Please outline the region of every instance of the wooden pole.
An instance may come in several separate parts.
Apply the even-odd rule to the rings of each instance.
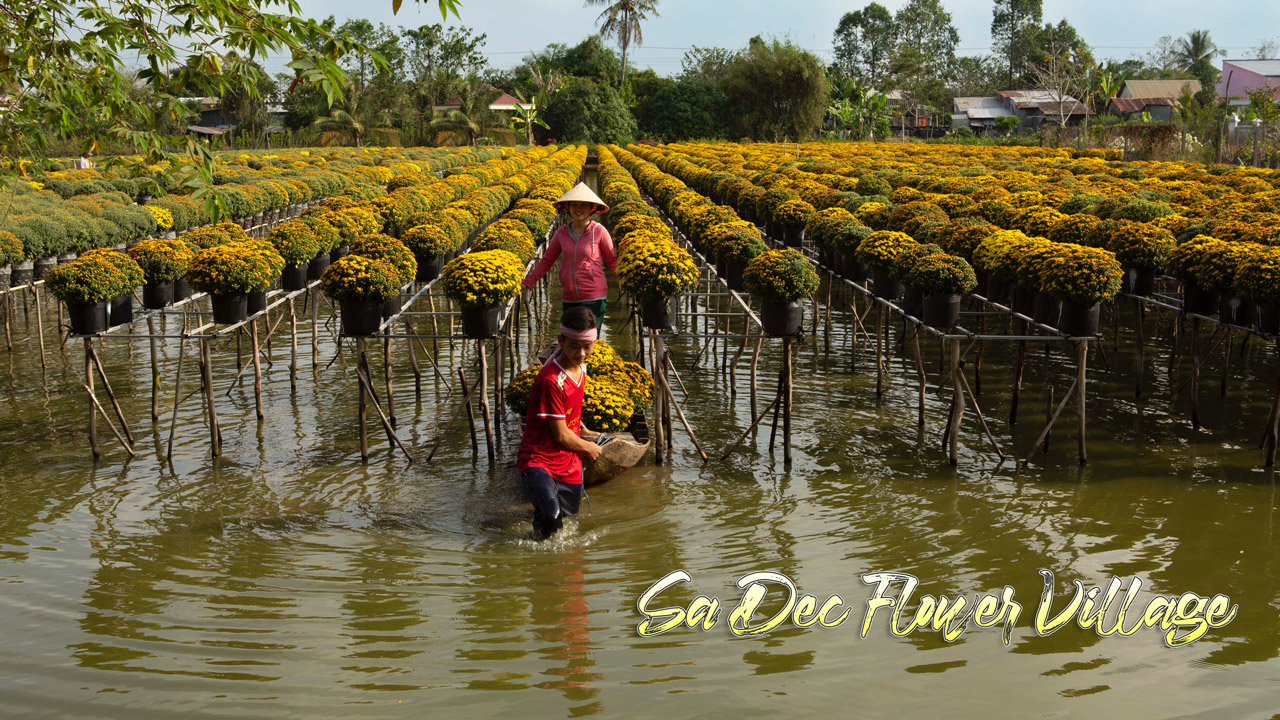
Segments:
[[[1017,351],[1009,417],[1009,425],[1016,425],[1018,404],[1022,387],[1023,374],[1027,350],[1027,341],[1019,341]],[[1019,329],[1018,334],[1025,336],[1028,332],[1028,326],[1025,320],[1018,319]]]
[[[375,410],[378,414],[384,429],[395,446],[399,448],[404,454],[411,464],[414,459],[395,433],[393,428],[387,416],[384,412],[375,394],[369,392],[369,397],[372,401]],[[356,371],[360,383],[366,386],[370,386],[371,382],[366,374],[364,369],[357,367]]]
[[[958,461],[958,439],[961,423],[965,409],[965,401],[963,385],[962,372],[960,365],[960,340],[957,338],[950,341],[951,349],[951,369],[954,395],[955,399],[954,420],[951,424],[951,431],[949,453],[949,460],[951,465],[956,465]]]
[[[6,292],[2,299],[3,303],[4,325],[6,344],[7,350],[12,351],[12,344],[10,320],[10,293]]]
[[[45,356],[45,346],[43,332],[43,327],[40,296],[38,285],[32,285],[32,292],[34,296],[34,306],[37,323],[37,334],[40,352],[40,360],[42,370],[47,368]],[[60,313],[61,304],[59,300],[58,305]]]
[[[90,347],[90,354],[97,371],[122,427],[127,438],[131,444],[135,442],[131,432],[109,382],[95,348]]]
[[[91,403],[91,413],[101,413],[110,430],[130,456],[135,456],[136,454],[130,444],[122,437],[97,399],[93,390],[86,384],[81,386],[87,393]]]
[[[757,405],[758,372],[757,371],[763,336],[758,334],[755,341],[750,368],[750,402],[752,415],[756,415]]]
[[[787,336],[784,340],[784,362],[785,384],[785,394],[783,402],[783,441],[784,463],[788,464],[792,461],[791,444],[791,420],[792,398],[792,338]]]
[[[1078,449],[1079,461],[1083,466],[1087,461],[1086,432],[1086,376],[1088,341],[1080,341],[1077,346],[1078,366],[1076,384],[1078,415]]]
[[[89,437],[92,453],[95,460],[100,457],[97,439],[97,416],[92,398],[94,390],[94,370],[92,366],[93,339],[87,336],[84,340],[86,387],[90,396],[89,417]],[[37,315],[40,308],[37,304]]]
[[[1228,327],[1227,331],[1224,352],[1224,362],[1221,379],[1220,396],[1226,398],[1227,390],[1227,386],[1231,363],[1233,336],[1233,329]]]
[[[415,395],[420,398],[421,394],[421,383],[422,379],[420,366],[416,355],[415,344],[416,338],[408,338],[406,342],[412,370],[414,377],[415,391]],[[404,317],[404,322],[406,334],[410,335],[414,334],[408,318]]]
[[[663,382],[663,388],[665,391],[666,399],[675,410],[684,428],[689,435],[697,451],[704,462],[708,461],[708,457],[692,428],[690,424],[687,420],[679,404],[675,399],[669,384]],[[669,356],[664,356],[667,364],[671,362]]]
[[[659,366],[657,365],[656,350],[657,341],[655,337],[656,331],[650,329],[648,333],[649,339],[650,368],[652,368],[655,385],[653,396],[655,434],[655,465],[662,465],[664,460],[666,446],[663,423],[663,407],[665,400],[665,395],[662,390]]]
[[[1191,418],[1193,429],[1198,429],[1200,425],[1198,407],[1198,393],[1200,365],[1199,360],[1198,340],[1200,333],[1200,318],[1193,316],[1192,323],[1191,343],[1192,357],[1191,400],[1192,407]]]
[[[1031,451],[1026,459],[1025,464],[1029,464],[1031,459],[1044,442],[1054,423],[1065,407],[1072,398],[1075,392],[1079,376],[1071,385],[1066,392],[1040,435],[1032,446]]]
[[[171,415],[171,422],[167,447],[166,458],[172,458],[174,437],[176,430],[176,421],[179,407],[181,403],[181,386],[186,344],[185,338],[179,338],[179,352],[178,367],[176,375],[173,411]]]
[[[259,421],[265,419],[262,397],[262,374],[259,351],[259,339],[257,331],[258,318],[254,318],[249,321],[249,331],[251,338],[252,361],[254,372],[254,391],[256,416]]]
[[[288,299],[288,308],[290,324],[291,346],[290,377],[290,381],[291,391],[297,392],[297,366],[298,350],[297,321],[294,302],[294,298]]]
[[[158,364],[157,347],[156,330],[154,317],[149,316],[147,320],[148,334],[152,336],[149,341],[150,347],[151,377],[151,418],[153,423],[159,422],[158,407],[158,398],[160,379]]]
[[[1137,309],[1136,328],[1136,365],[1135,398],[1142,398],[1143,380],[1145,367],[1144,356],[1144,327],[1145,305],[1140,299],[1136,298],[1134,300]]]
[[[919,335],[920,329],[918,325],[914,328],[913,337],[914,358],[917,372],[918,386],[918,411],[917,426],[922,429],[925,425],[925,400],[927,385],[927,379],[923,366]]]
[[[391,428],[395,428],[397,424],[394,407],[393,382],[393,368],[391,360],[391,340],[389,337],[384,339],[383,357],[384,371],[384,375],[387,399],[386,404],[386,412]],[[378,402],[375,397],[375,404]]]
[[[735,450],[744,442],[747,437],[760,423],[779,402],[782,397],[781,389],[776,393],[774,398],[764,409],[760,414],[756,415],[754,419],[747,429],[722,457],[722,460],[727,460],[734,450]]]
[[[1278,442],[1278,434],[1280,422],[1280,369],[1277,374],[1276,389],[1273,398],[1273,403],[1264,438],[1265,450],[1265,467],[1274,467]],[[1280,340],[1276,341],[1277,356],[1280,357]]]
[[[359,442],[362,462],[367,462],[369,457],[369,448],[366,424],[367,416],[367,408],[369,388],[362,380],[359,384],[358,410]],[[363,367],[366,352],[365,347],[365,338],[357,335],[356,339],[357,351],[357,369]]]
[[[464,403],[470,434],[471,444],[473,452],[473,460],[478,459],[478,439],[475,427],[474,414],[470,400],[470,394],[467,390],[466,378],[463,368],[459,367],[458,371],[460,387],[464,393],[465,398]]]
[[[217,458],[221,453],[221,438],[214,400],[214,394],[212,379],[210,339],[205,338],[200,340],[203,367],[202,375],[207,404],[207,412],[209,424],[212,456]]]
[[[834,275],[828,274],[826,301],[824,307],[824,351],[829,353],[831,348],[831,332],[832,328],[831,317],[831,309],[832,295],[834,283]]]
[[[1047,385],[1046,408],[1046,425],[1051,428],[1051,422],[1054,416],[1053,410],[1054,408],[1054,393],[1055,389],[1053,384]],[[1048,455],[1050,444],[1051,432],[1046,431],[1041,448],[1042,454]]]
[[[320,326],[318,320],[319,290],[308,290],[308,296],[313,292],[318,296],[311,298],[310,306],[312,329],[311,344],[313,369],[318,369],[318,338],[320,330]],[[367,451],[365,454],[367,460]]]
[[[477,346],[479,361],[479,375],[480,389],[479,404],[485,432],[486,446],[489,463],[491,467],[495,462],[495,455],[494,438],[490,412],[487,383],[487,362],[485,340],[477,340]]]
[[[881,303],[876,302],[876,311],[877,315],[876,330],[876,396],[877,400],[881,399],[883,392],[883,378],[884,374],[883,355],[884,312]]]

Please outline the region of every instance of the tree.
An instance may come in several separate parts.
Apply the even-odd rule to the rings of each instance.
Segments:
[[[908,0],[907,4],[896,13],[893,20],[896,31],[896,54],[910,52],[917,56],[908,63],[919,67],[920,73],[943,84],[950,76],[955,60],[955,51],[959,41],[959,34],[952,22],[951,15],[946,11],[938,0]]]
[[[721,86],[728,73],[728,69],[735,56],[734,52],[721,48],[714,47],[708,48],[700,48],[696,45],[685,53],[681,61],[681,77],[688,79],[699,79],[707,82],[717,87]]]
[[[486,34],[474,35],[469,28],[446,28],[439,24],[421,26],[415,29],[402,29],[401,34],[407,42],[405,61],[408,72],[408,104],[416,121],[419,139],[425,138],[426,125],[434,118],[434,108],[459,92],[462,76],[482,73],[487,64],[483,51],[486,39]]]
[[[723,137],[726,130],[724,120],[727,108],[724,95],[712,84],[700,79],[682,79],[659,90],[646,106],[643,114],[639,116],[641,129],[664,142]]]
[[[992,24],[990,30],[997,53],[1007,61],[1008,69],[1006,80],[1008,86],[1012,86],[1016,77],[1022,73],[1028,57],[1034,48],[1034,34],[1042,19],[1042,0],[994,0]]]
[[[376,138],[388,142],[397,139],[397,132],[391,125],[390,111],[378,108],[370,102],[370,95],[353,89],[332,105],[329,115],[315,119],[314,125],[320,132],[320,141],[322,145],[338,145],[348,142],[359,148],[367,138]]]
[[[1219,71],[1213,64],[1213,58],[1226,53],[1216,46],[1207,30],[1192,30],[1184,37],[1178,39],[1174,46],[1174,55],[1179,69],[1190,73],[1199,80],[1203,88],[1208,88],[1216,84],[1220,77]]]
[[[875,1],[860,10],[846,13],[839,22],[833,36],[834,53],[836,64],[845,75],[858,79],[877,89],[882,89],[882,83],[887,74],[897,32],[893,17],[885,7]]]
[[[1000,116],[995,118],[994,123],[994,127],[996,131],[1007,137],[1019,127],[1019,118],[1012,116]]]
[[[1280,59],[1280,37],[1266,39],[1260,39],[1257,46],[1252,49],[1251,53],[1254,59],[1263,60],[1269,60]]]
[[[615,38],[621,50],[622,77],[621,82],[625,84],[627,68],[627,50],[632,44],[641,45],[643,41],[641,23],[651,17],[659,17],[656,7],[658,0],[586,0],[586,6],[604,6],[605,8],[597,19],[601,23],[599,33],[601,38]]]
[[[565,49],[557,59],[556,67],[561,71],[562,75],[587,78],[607,85],[620,86],[619,82],[621,66],[617,54],[603,44],[602,40],[596,35],[591,35],[574,47]]]
[[[259,77],[251,90],[243,87],[233,87],[221,97],[220,104],[222,111],[233,115],[237,121],[237,132],[257,132],[265,127],[268,106],[277,102],[277,87],[275,82],[257,62],[233,56],[228,61],[234,63],[244,63],[251,66],[245,70]]]
[[[778,141],[785,139],[797,141],[809,138],[819,126],[827,107],[829,87],[821,61],[815,56],[790,42],[774,39],[767,42],[756,36],[744,51],[739,53],[729,70],[723,89],[729,105],[734,111],[731,123],[737,133],[758,139]]]
[[[1059,127],[1065,127],[1076,105],[1065,98],[1076,93],[1084,96],[1080,89],[1084,86],[1086,73],[1089,65],[1080,54],[1080,50],[1063,41],[1063,36],[1056,33],[1048,33],[1045,37],[1046,44],[1038,61],[1031,69],[1031,74],[1037,88],[1048,90],[1056,102],[1056,111],[1045,114],[1045,119],[1055,121]]]
[[[436,145],[466,145],[475,146],[480,138],[509,142],[513,142],[516,136],[507,126],[497,113],[493,112],[489,106],[501,92],[491,89],[478,75],[469,75],[459,86],[460,106],[431,121],[430,126]]]
[[[523,129],[525,143],[529,145],[535,144],[534,127],[540,127],[546,130],[549,126],[542,117],[539,106],[543,103],[543,97],[535,95],[531,100],[527,100],[520,91],[515,91],[515,96],[519,103],[515,108],[511,123],[512,130]]]
[[[867,140],[871,138],[878,122],[885,117],[886,96],[882,93],[874,92],[858,80],[847,80],[838,89],[833,87],[832,96],[839,96],[839,102],[828,107],[828,112],[832,115],[837,135],[855,140]]]
[[[994,95],[1000,88],[1003,71],[997,58],[993,56],[965,56],[957,57],[951,74],[950,97],[977,97]]]
[[[650,107],[655,97],[662,91],[676,83],[674,79],[658,75],[653,69],[648,68],[640,72],[632,73],[623,89],[622,96],[624,101],[636,119],[638,127],[641,132],[648,132],[645,119],[651,116]]]
[[[549,126],[549,132],[560,141],[580,141],[618,143],[626,142],[633,138],[636,131],[635,119],[628,110],[616,89],[588,78],[576,77],[568,79],[548,101],[544,118]]]

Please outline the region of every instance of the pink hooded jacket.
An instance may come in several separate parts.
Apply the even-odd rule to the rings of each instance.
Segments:
[[[561,226],[553,235],[541,260],[530,272],[523,282],[524,287],[530,288],[548,272],[553,264],[563,255],[559,270],[559,276],[563,291],[563,301],[574,302],[607,297],[607,284],[602,267],[601,260],[608,264],[610,270],[616,273],[617,258],[611,237],[607,230],[597,222],[589,221],[588,228],[580,238],[575,241],[569,231],[569,225]]]

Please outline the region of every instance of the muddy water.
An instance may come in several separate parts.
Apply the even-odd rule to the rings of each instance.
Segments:
[[[746,718],[845,713],[881,717],[947,709],[949,716],[1131,714],[1141,717],[1269,717],[1280,667],[1275,480],[1256,449],[1277,370],[1269,348],[1253,342],[1245,365],[1236,342],[1227,398],[1219,397],[1221,349],[1204,367],[1199,431],[1189,424],[1188,357],[1169,375],[1170,319],[1149,317],[1145,394],[1134,399],[1132,334],[1090,357],[1089,465],[1077,464],[1073,411],[1027,470],[1000,463],[970,413],[963,427],[959,465],[952,469],[939,445],[949,397],[929,391],[924,432],[916,428],[911,359],[890,335],[889,381],[879,402],[868,355],[850,372],[847,299],[837,296],[830,353],[819,337],[798,344],[795,363],[794,463],[769,456],[767,426],[726,462],[718,459],[751,420],[746,362],[739,369],[737,393],[696,339],[672,340],[671,351],[688,393],[682,407],[716,459],[704,467],[681,430],[670,466],[646,465],[590,492],[590,509],[555,542],[534,544],[514,471],[515,423],[507,416],[497,466],[473,458],[466,430],[451,432],[434,461],[407,464],[372,426],[373,458],[359,463],[353,358],[322,329],[319,367],[311,366],[306,321],[298,389],[288,388],[288,345],[277,336],[266,371],[265,421],[254,419],[251,382],[235,383],[235,341],[215,347],[215,382],[225,456],[211,460],[198,397],[181,406],[172,465],[162,459],[178,348],[161,347],[163,423],[149,423],[149,365],[146,341],[104,340],[102,357],[137,437],[138,457],[129,462],[103,427],[104,458],[94,463],[88,453],[81,349],[47,331],[48,372],[40,371],[32,316],[14,316],[15,350],[0,355],[0,716],[35,718],[297,717],[340,718],[624,715],[700,718],[727,708]],[[1030,629],[1041,589],[1040,568],[1088,585],[1139,575],[1154,593],[1226,593],[1240,608],[1235,622],[1187,648],[1167,649],[1156,631],[1106,639],[1072,626],[1041,638]],[[676,568],[690,572],[692,584],[664,593],[662,604],[687,603],[700,593],[737,603],[736,579],[754,570],[776,570],[819,598],[838,592],[854,610],[849,621],[834,629],[784,627],[764,638],[733,639],[724,609],[715,629],[638,637],[637,597]],[[953,596],[1013,587],[1025,611],[1006,649],[998,631],[972,628],[951,644],[925,631],[894,638],[881,615],[863,640],[858,632],[870,590],[859,575],[888,569],[915,574],[923,592]],[[980,402],[1005,453],[1025,456],[1043,425],[1050,383],[1059,398],[1075,372],[1063,349],[1031,349],[1018,424],[1007,424],[1013,348],[987,347]],[[399,434],[421,459],[458,402],[427,368],[418,394],[401,345],[393,352]],[[551,339],[554,317],[542,299],[531,329],[522,333],[522,359]],[[767,402],[782,355],[777,342],[767,343],[760,359],[760,406]],[[441,347],[442,369],[473,368],[473,349]],[[619,332],[626,314],[610,310],[612,337],[624,351],[635,346]],[[939,347],[925,343],[925,366],[936,386]]]

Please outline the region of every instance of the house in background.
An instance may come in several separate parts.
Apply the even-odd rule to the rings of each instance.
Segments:
[[[1107,107],[1107,112],[1126,120],[1139,120],[1144,112],[1149,114],[1152,121],[1166,123],[1172,121],[1172,112],[1177,103],[1172,97],[1151,97],[1131,98],[1115,97],[1110,100]]]
[[[1176,100],[1182,96],[1184,86],[1189,88],[1193,95],[1201,90],[1201,83],[1195,79],[1174,79],[1172,80],[1126,80],[1117,96],[1124,99],[1139,98],[1172,98]]]
[[[998,91],[997,96],[1011,113],[1020,120],[1019,130],[1036,130],[1047,120],[1055,124],[1060,117],[1065,117],[1066,125],[1079,125],[1086,115],[1086,109],[1080,101],[1070,95],[1044,89]]]
[[[1013,117],[1014,113],[1009,109],[1001,98],[995,97],[958,97],[953,99],[953,105],[951,117],[951,126],[953,130],[963,127],[969,127],[975,134],[982,135],[992,131],[997,117]]]
[[[500,96],[493,100],[489,105],[489,110],[497,112],[512,112],[518,108],[527,109],[532,108],[532,103],[523,103],[513,96],[490,85],[489,90],[496,92],[501,92]],[[462,102],[460,97],[455,97],[445,103],[433,106],[434,111],[445,112],[460,109]]]
[[[1217,86],[1218,97],[1228,99],[1231,106],[1236,107],[1249,105],[1248,92],[1269,86],[1273,91],[1273,96],[1280,100],[1280,60],[1223,60],[1222,79]]]

